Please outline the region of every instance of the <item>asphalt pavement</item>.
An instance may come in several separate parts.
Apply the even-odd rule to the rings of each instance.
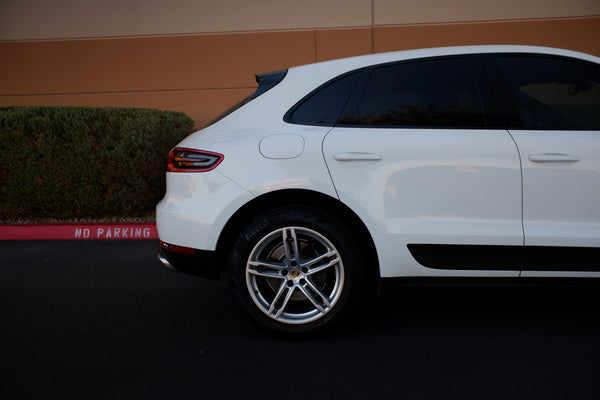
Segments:
[[[168,271],[156,260],[157,240],[126,241],[0,241],[0,399],[390,399],[600,399],[600,290],[592,288],[556,289],[509,288],[479,289],[399,288],[385,291],[371,311],[357,315],[355,320],[335,329],[305,337],[286,338],[257,328],[234,304],[226,283],[209,281]]]

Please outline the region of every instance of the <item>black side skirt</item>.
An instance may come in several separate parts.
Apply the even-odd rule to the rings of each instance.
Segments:
[[[539,271],[600,271],[600,248],[594,247],[562,247],[540,246],[506,246],[472,245],[426,244],[409,244],[408,249],[417,262],[426,267],[436,269],[469,270],[516,270]]]

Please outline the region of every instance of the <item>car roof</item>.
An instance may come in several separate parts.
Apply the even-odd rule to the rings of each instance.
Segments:
[[[324,69],[335,66],[343,68],[358,68],[390,62],[432,57],[456,55],[464,55],[494,53],[520,53],[541,54],[561,56],[576,58],[591,61],[596,63],[600,63],[600,58],[592,55],[570,50],[549,47],[517,45],[475,45],[471,46],[459,46],[428,48],[379,53],[358,56],[338,59],[299,66],[294,68],[312,68]]]

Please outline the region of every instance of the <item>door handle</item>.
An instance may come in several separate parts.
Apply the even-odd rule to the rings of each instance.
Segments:
[[[382,160],[382,156],[379,154],[371,153],[351,152],[346,153],[336,153],[333,158],[338,161],[377,161]]]
[[[529,160],[533,162],[576,162],[580,160],[579,157],[573,155],[558,153],[540,153],[536,154],[530,154],[528,157]]]

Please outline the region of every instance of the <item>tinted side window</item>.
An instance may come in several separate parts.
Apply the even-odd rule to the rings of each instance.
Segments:
[[[476,79],[468,58],[451,58],[413,62],[375,68],[372,72],[366,88],[356,110],[350,110],[350,115],[346,112],[340,124],[409,127],[486,127]]]
[[[283,119],[289,122],[300,124],[333,126],[338,118],[360,75],[360,72],[356,72],[349,75],[344,76],[318,89],[299,105],[292,109]]]
[[[533,56],[498,56],[496,60],[496,65],[505,85],[506,95],[512,106],[506,107],[509,115],[508,122],[512,128],[528,129],[581,130],[600,129],[600,67],[588,63],[567,59]]]

